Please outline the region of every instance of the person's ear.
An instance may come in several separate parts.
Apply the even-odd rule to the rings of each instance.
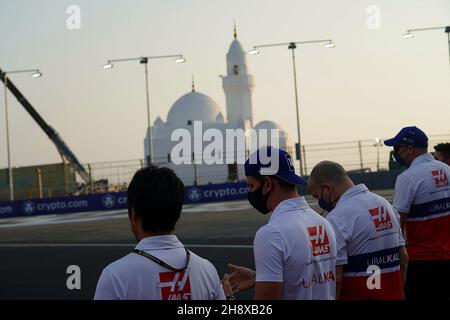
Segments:
[[[406,153],[405,155],[406,159],[404,160],[408,160],[410,157],[414,156],[415,152],[415,150],[412,146],[408,146],[406,149]]]
[[[319,186],[313,182],[312,181],[308,181],[308,190],[310,193],[314,198],[318,198],[320,195],[320,186]]]
[[[133,207],[131,207],[131,211],[130,220],[131,222],[136,223],[137,221],[137,216],[135,211]]]
[[[320,197],[324,198],[324,190],[326,190],[328,196],[329,196],[331,192],[332,186],[330,183],[322,183],[320,187],[320,193],[321,191]]]
[[[268,176],[264,176],[264,184],[262,192],[264,196],[265,195],[268,194],[273,188],[273,182],[272,178]]]

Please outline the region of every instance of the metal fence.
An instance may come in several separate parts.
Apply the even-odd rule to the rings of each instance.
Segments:
[[[76,193],[78,186],[75,170],[67,163],[57,163],[53,164],[38,165],[12,168],[13,175],[14,199],[18,200],[23,199],[63,196]],[[5,201],[10,200],[9,188],[8,169],[0,169],[0,201]]]
[[[83,193],[116,192],[125,191],[134,173],[139,169],[144,167],[144,163],[143,159],[131,159],[133,160],[114,161],[100,162],[85,164],[85,167],[88,171],[91,178],[91,184],[83,188]]]
[[[330,160],[338,162],[348,171],[361,172],[372,172],[389,170],[390,153],[392,149],[383,145],[381,138],[379,141],[371,140],[359,140],[333,143],[311,144],[302,145],[303,171],[307,176],[316,164],[323,160]],[[144,166],[144,159],[131,160],[116,162],[105,162],[88,164],[87,166],[92,172],[93,180],[107,179],[109,183],[110,188],[123,190],[131,179],[135,171]],[[450,134],[429,135],[429,152],[434,151],[433,146],[442,142],[450,142]],[[167,164],[168,159],[165,157],[153,159],[155,163],[161,165]],[[293,146],[286,149],[295,159],[295,149]],[[299,161],[295,161],[294,166],[299,173]]]
[[[105,192],[125,191],[134,173],[140,168],[144,167],[144,159],[133,159],[131,160],[89,163],[85,165],[92,178],[92,184],[80,189],[81,181],[77,178],[78,184],[70,177],[75,174],[68,164],[61,164],[38,166],[28,168],[15,168],[15,189],[16,199],[35,198],[54,196],[70,195]],[[308,176],[315,164],[323,160],[331,160],[341,163],[348,172],[373,172],[389,170],[390,153],[392,149],[383,145],[381,140],[377,142],[373,140],[361,140],[332,143],[312,144],[302,145],[303,173]],[[202,172],[200,184],[213,180],[223,183],[229,181],[225,172],[220,172],[220,179],[218,171]],[[6,178],[6,170],[0,170],[0,200],[8,200],[9,196]],[[429,136],[429,152],[434,151],[433,147],[440,142],[450,142],[450,134],[442,134]],[[170,159],[165,157],[153,159],[157,165],[166,165]],[[291,146],[286,149],[295,160],[295,148]],[[22,177],[19,173],[20,170],[32,172]],[[195,172],[194,164],[191,171],[185,164],[183,170]],[[299,173],[299,161],[294,161],[295,168]],[[217,175],[215,179],[210,175]],[[227,170],[225,165],[223,171]]]
[[[390,153],[393,149],[383,145],[383,138],[377,141],[373,140],[364,140],[330,143],[304,145],[303,152],[303,159],[304,171],[307,175],[317,163],[323,160],[330,160],[338,162],[348,171],[356,171],[371,172],[383,170],[389,170]],[[429,135],[429,152],[434,152],[433,146],[439,143],[450,142],[450,134],[443,134],[439,135]],[[297,160],[296,168],[297,170],[299,165]]]

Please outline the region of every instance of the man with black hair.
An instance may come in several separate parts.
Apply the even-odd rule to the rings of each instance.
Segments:
[[[444,163],[450,166],[450,143],[440,143],[435,146],[434,147],[435,151],[434,156],[435,159]]]
[[[128,188],[128,212],[131,230],[139,243],[131,253],[107,266],[103,271],[98,282],[94,299],[99,300],[207,300],[226,299],[216,268],[208,261],[187,250],[172,232],[180,216],[184,198],[184,184],[171,169],[151,166],[136,172]]]

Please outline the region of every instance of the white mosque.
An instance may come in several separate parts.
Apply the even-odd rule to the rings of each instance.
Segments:
[[[206,94],[196,91],[193,82],[191,92],[183,95],[173,104],[168,113],[166,121],[163,121],[158,115],[151,128],[151,132],[153,156],[153,163],[158,165],[172,167],[187,186],[197,184],[223,183],[245,179],[243,164],[233,163],[225,163],[225,154],[214,155],[223,158],[223,164],[207,164],[200,151],[196,153],[192,144],[192,156],[199,164],[174,164],[170,156],[171,151],[180,141],[171,141],[171,136],[175,129],[186,129],[194,137],[195,121],[202,121],[202,128],[204,133],[207,129],[215,129],[220,131],[225,139],[227,129],[254,129],[258,132],[262,129],[279,129],[279,147],[285,149],[288,144],[286,132],[276,123],[268,120],[260,122],[254,126],[253,118],[252,91],[254,87],[253,76],[249,73],[245,50],[237,38],[236,30],[235,28],[233,40],[226,55],[227,69],[226,76],[222,76],[222,83],[226,100],[226,118],[217,103]],[[251,136],[245,136],[245,142],[237,145],[233,151],[224,148],[224,152],[233,152],[237,157],[248,156]],[[144,149],[145,159],[148,159],[149,152],[148,147],[148,131],[144,141]],[[211,141],[202,142],[204,150]]]

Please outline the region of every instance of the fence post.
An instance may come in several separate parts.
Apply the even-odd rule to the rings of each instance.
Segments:
[[[380,146],[378,143],[377,148],[377,172],[380,171]]]
[[[306,158],[305,145],[303,145],[302,148],[303,163],[304,169],[304,174],[307,175],[307,169]]]
[[[88,172],[89,176],[90,190],[91,195],[93,192],[93,184],[92,173],[92,169],[90,164],[88,164]]]
[[[42,172],[40,168],[37,168],[37,172],[38,186],[38,195],[41,200],[43,197],[42,179]]]
[[[363,164],[363,160],[362,149],[361,141],[358,141],[358,145],[360,160],[360,168],[362,172],[364,168]]]

